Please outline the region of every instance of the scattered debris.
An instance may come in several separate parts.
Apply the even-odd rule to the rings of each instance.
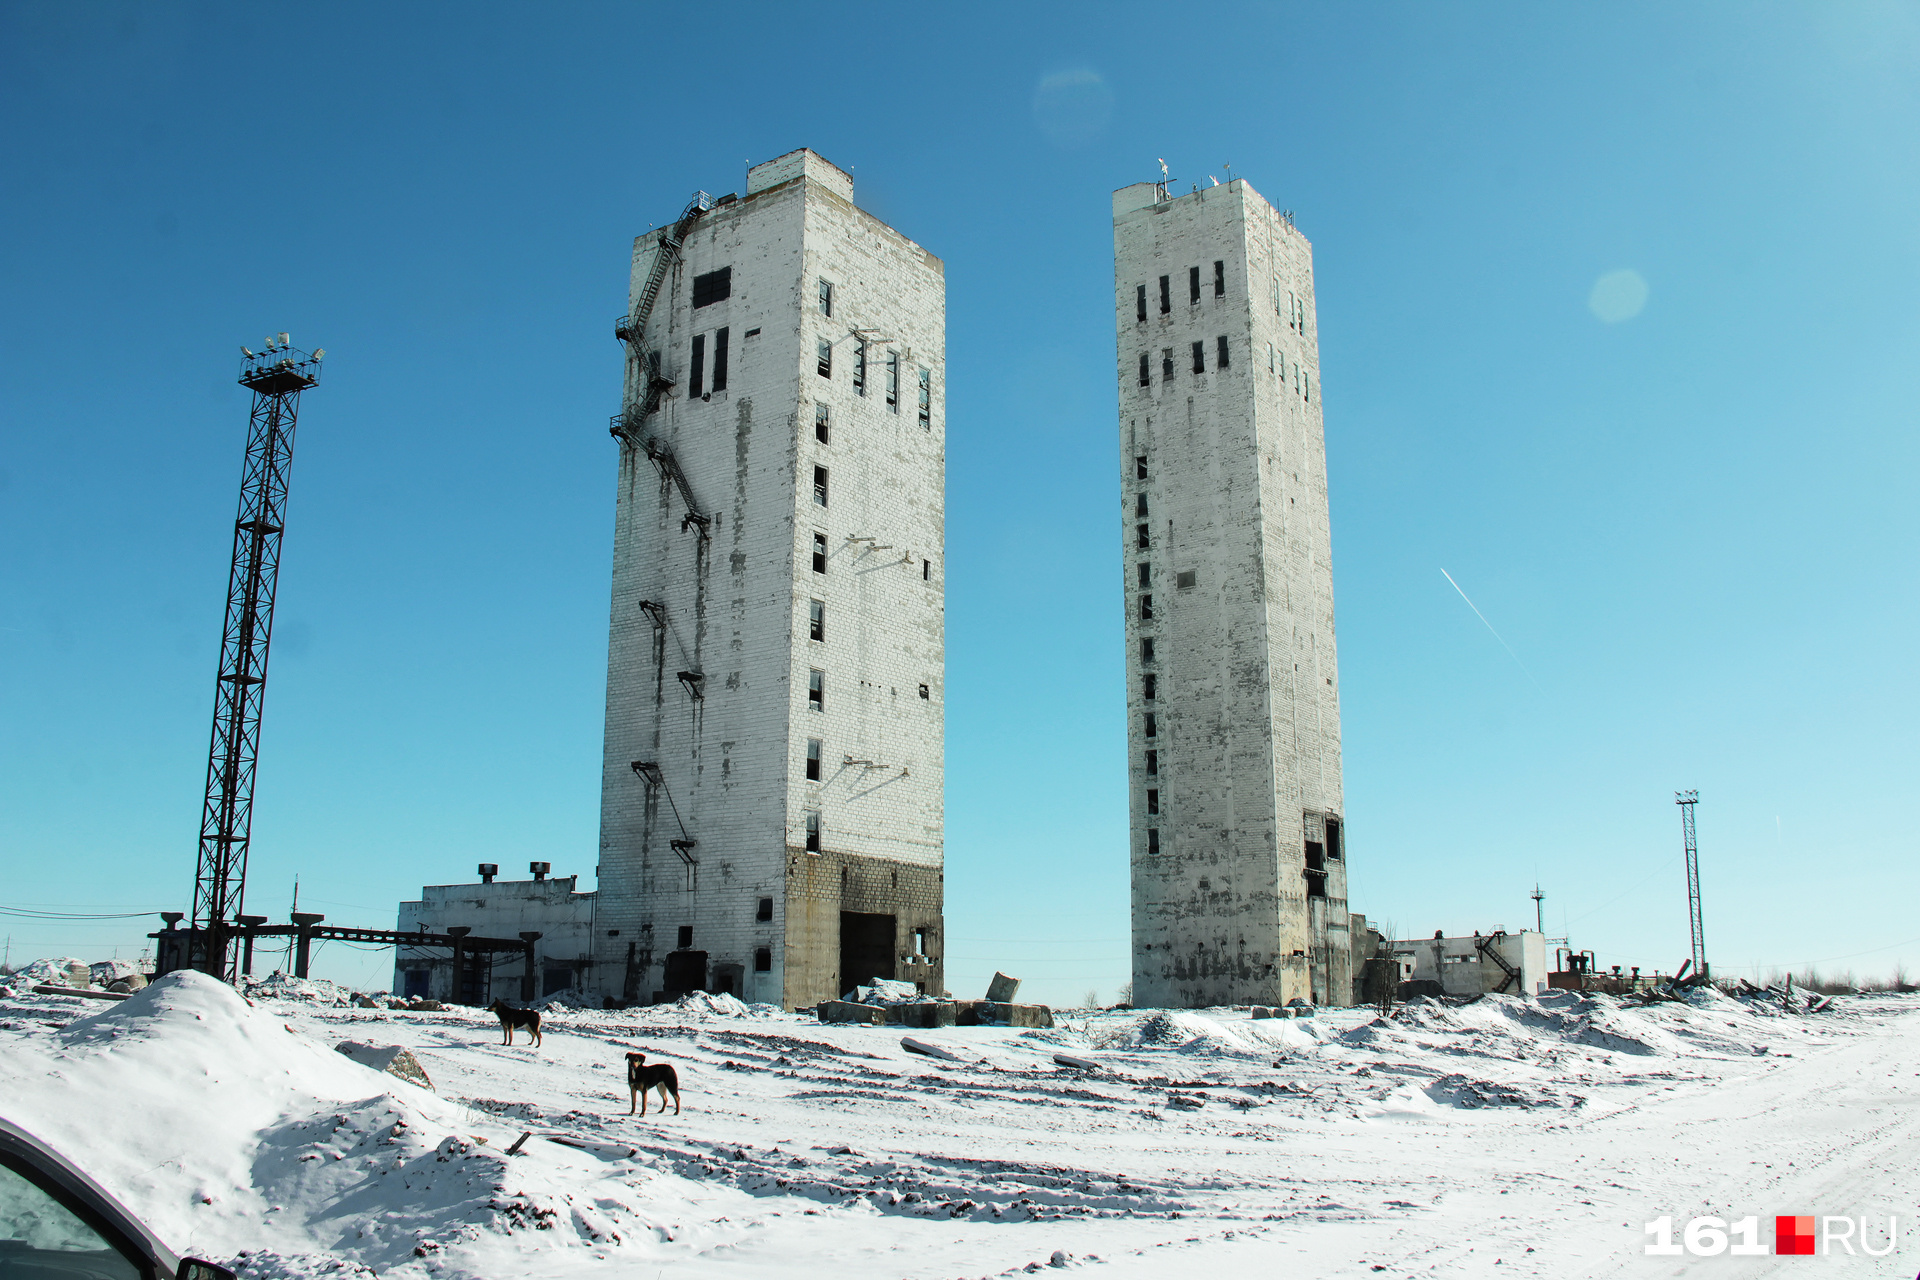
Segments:
[[[901,1041],[902,1048],[910,1052],[957,1063],[963,1063],[969,1061],[964,1057],[937,1045],[911,1037],[903,1037]]]
[[[336,1051],[373,1070],[383,1072],[430,1090],[434,1088],[432,1081],[413,1054],[404,1047],[391,1045],[377,1045],[346,1040],[336,1045]]]

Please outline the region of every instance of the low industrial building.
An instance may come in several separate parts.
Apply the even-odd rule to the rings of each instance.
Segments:
[[[531,862],[529,880],[499,880],[497,864],[479,864],[479,883],[425,886],[420,900],[399,903],[397,929],[403,933],[464,931],[479,937],[513,937],[536,931],[534,965],[539,998],[590,986],[595,892],[576,892],[577,876],[551,877],[548,862]],[[468,960],[466,992],[455,992],[454,956],[446,949],[407,948],[397,946],[393,990],[396,995],[483,1004],[498,995],[517,1000],[522,995],[524,959],[518,954],[487,955],[476,971]]]
[[[1531,930],[1512,934],[1497,929],[1493,933],[1450,938],[1438,931],[1432,938],[1391,942],[1389,955],[1398,966],[1402,993],[1474,996],[1490,993],[1538,995],[1548,987],[1548,961],[1544,935]]]

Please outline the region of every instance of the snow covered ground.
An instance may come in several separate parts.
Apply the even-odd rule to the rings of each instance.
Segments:
[[[0,1112],[70,1154],[183,1252],[236,1261],[245,1280],[397,1272],[410,1277],[571,1277],[594,1267],[654,1277],[978,1277],[1059,1268],[1112,1276],[1910,1276],[1920,1269],[1920,996],[1849,997],[1810,1017],[1703,992],[1692,1006],[1569,994],[1405,1006],[1384,1023],[1368,1009],[1258,1022],[1235,1010],[1071,1015],[1054,1031],[960,1028],[909,1033],[957,1054],[956,1062],[906,1052],[899,1029],[826,1024],[721,998],[634,1012],[550,1010],[543,1047],[507,1046],[483,1010],[407,1013],[336,1006],[322,983],[255,988],[252,1005],[216,981],[183,973],[114,1004],[0,987]],[[1759,1215],[1770,1247],[1775,1214],[1897,1217],[1901,1243],[1890,1258],[1647,1258],[1645,1222]],[[622,1053],[636,1048],[679,1069],[685,1111],[629,1118]],[[408,1047],[434,1081],[434,1092],[361,1066],[333,1049],[346,1040]],[[1056,1051],[1099,1063],[1095,1072],[1056,1065]]]

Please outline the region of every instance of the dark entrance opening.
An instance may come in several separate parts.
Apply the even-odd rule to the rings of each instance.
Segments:
[[[484,1007],[491,1001],[490,988],[493,955],[486,953],[477,954],[465,953],[460,956],[460,965],[455,971],[455,984],[454,1002],[474,1007]]]
[[[704,951],[680,950],[669,953],[665,959],[663,983],[666,995],[671,998],[691,992],[706,989],[708,954]]]
[[[1305,873],[1308,897],[1326,897],[1326,851],[1322,842],[1308,839],[1305,843]]]
[[[840,992],[844,994],[876,978],[892,979],[895,975],[896,917],[891,914],[843,912],[841,918]]]

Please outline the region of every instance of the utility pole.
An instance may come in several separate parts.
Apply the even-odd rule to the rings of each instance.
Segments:
[[[231,981],[236,977],[229,944],[236,917],[242,912],[261,715],[296,421],[301,392],[317,384],[323,351],[301,352],[284,333],[269,339],[262,354],[243,347],[244,362],[238,381],[254,393],[233,547],[221,659],[219,669],[186,966]]]
[[[1705,982],[1709,976],[1704,943],[1695,818],[1695,808],[1698,797],[1697,789],[1675,793],[1677,805],[1681,808],[1685,849],[1693,970],[1697,981]]]

